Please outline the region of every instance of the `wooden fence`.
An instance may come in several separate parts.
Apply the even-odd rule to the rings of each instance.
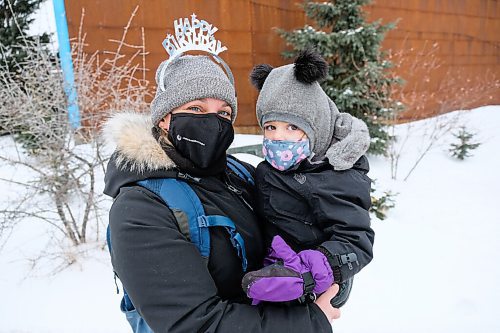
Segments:
[[[397,28],[389,33],[384,43],[384,48],[400,66],[395,69],[396,74],[408,81],[400,97],[410,107],[401,118],[418,118],[459,108],[500,103],[498,82],[500,74],[500,7],[497,0],[478,0],[474,1],[458,0],[377,0],[366,8],[370,20],[381,19],[385,23],[399,20]],[[167,33],[173,33],[173,21],[181,17],[187,17],[194,13],[218,27],[216,35],[230,50],[221,55],[229,64],[235,77],[238,94],[239,110],[237,125],[240,132],[256,133],[255,104],[257,94],[248,81],[248,75],[254,64],[267,63],[276,66],[286,63],[279,54],[286,47],[275,31],[276,26],[288,30],[301,27],[307,22],[304,13],[296,0],[215,0],[207,1],[185,0],[66,0],[66,6],[70,37],[78,36],[83,7],[85,11],[82,31],[86,33],[87,52],[110,50],[116,47],[109,39],[120,39],[132,12],[139,6],[128,32],[126,42],[133,44],[141,44],[143,26],[145,35],[147,77],[155,90],[154,75],[157,66],[167,55],[161,44]],[[425,63],[432,60],[434,67]],[[483,89],[472,90],[478,85]]]

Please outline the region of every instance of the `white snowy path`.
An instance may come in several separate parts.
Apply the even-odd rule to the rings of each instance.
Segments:
[[[334,323],[334,333],[360,332],[380,333],[465,332],[500,332],[500,286],[500,270],[497,257],[500,253],[499,171],[500,157],[500,106],[482,108],[462,113],[461,122],[466,123],[469,129],[479,132],[477,139],[483,143],[468,160],[461,162],[446,156],[447,144],[438,146],[425,157],[421,164],[406,182],[390,180],[390,163],[383,158],[370,158],[372,170],[369,175],[377,180],[377,188],[398,192],[396,207],[391,211],[386,221],[373,220],[373,226],[376,231],[375,260],[357,276],[350,301],[342,310],[342,318]],[[130,332],[118,308],[120,296],[115,294],[115,288],[107,251],[91,245],[85,260],[54,276],[26,277],[29,265],[24,259],[41,250],[49,237],[44,225],[26,222],[17,229],[0,253],[0,333],[43,332],[59,333],[68,332]],[[417,135],[411,142],[402,158],[399,177],[404,176],[413,157],[421,145],[421,137]],[[19,170],[14,171],[5,165],[0,165],[0,178],[11,175],[28,176]],[[257,138],[238,136],[238,144],[254,143]],[[14,190],[2,183],[0,193],[4,194]],[[402,134],[406,127],[402,125],[397,130]],[[8,141],[1,137],[0,146]],[[430,120],[418,124],[431,124]]]

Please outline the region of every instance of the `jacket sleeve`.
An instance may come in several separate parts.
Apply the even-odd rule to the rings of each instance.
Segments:
[[[318,249],[327,256],[334,272],[335,281],[342,282],[350,278],[357,273],[371,261],[373,257],[374,232],[371,226],[369,212],[371,201],[370,191],[372,182],[366,174],[369,168],[367,159],[363,156],[356,163],[353,168],[343,171],[334,171],[332,178],[319,183],[316,188],[311,189],[310,203],[318,220],[326,232],[332,235],[330,239],[322,243]],[[346,262],[345,259],[354,260],[352,255],[345,257],[352,252],[356,255],[354,262]]]
[[[183,236],[177,228],[175,220],[170,210],[152,193],[138,186],[122,188],[110,211],[110,220],[113,266],[137,310],[155,332],[321,332],[331,332],[331,326],[326,317],[315,304],[290,306],[267,304],[257,306],[235,303],[221,299],[217,294],[216,286],[207,268],[195,246]]]

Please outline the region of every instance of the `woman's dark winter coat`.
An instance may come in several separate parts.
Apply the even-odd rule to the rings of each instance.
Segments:
[[[283,172],[277,170],[265,161],[258,165],[256,172],[257,196],[257,212],[265,222],[266,242],[270,241],[274,235],[279,235],[296,251],[319,248],[329,259],[333,269],[336,282],[342,282],[350,278],[370,262],[373,256],[372,249],[374,238],[374,233],[370,226],[369,208],[371,204],[370,191],[371,180],[366,175],[369,170],[369,165],[366,157],[362,156],[351,169],[336,172],[327,159],[313,164],[305,160],[290,170]],[[355,253],[357,261],[337,266],[340,261],[334,260],[350,253]]]
[[[117,146],[107,170],[105,193],[114,198],[109,217],[111,235],[113,268],[119,277],[137,310],[155,332],[331,332],[331,327],[326,317],[315,304],[290,306],[277,304],[249,305],[241,287],[241,279],[243,275],[241,262],[224,228],[210,228],[211,252],[207,267],[196,247],[180,232],[173,214],[158,196],[136,184],[137,181],[149,178],[176,177],[179,170],[151,134],[151,124],[147,116],[132,114],[118,114],[107,123],[104,132]],[[232,219],[245,242],[249,270],[259,269],[266,251],[260,223],[240,195],[252,206],[254,188],[228,170],[221,176],[200,177],[199,181],[189,181],[192,187],[199,197],[207,214],[228,216]],[[228,184],[243,192],[238,194],[230,190]]]

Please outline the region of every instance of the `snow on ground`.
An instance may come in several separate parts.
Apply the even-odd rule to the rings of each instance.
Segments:
[[[490,106],[459,114],[459,123],[467,125],[468,129],[478,132],[476,139],[484,144],[473,152],[474,156],[464,161],[458,161],[447,156],[448,145],[440,145],[429,153],[406,182],[390,180],[390,166],[386,160],[371,158],[371,177],[377,179],[377,185],[398,192],[396,206],[385,221],[372,221],[376,233],[373,262],[356,277],[350,301],[343,310],[342,317],[334,326],[337,333],[358,332],[384,333],[393,332],[500,332],[499,312],[500,286],[500,270],[496,258],[500,251],[500,212],[497,205],[499,200],[500,178],[497,167],[500,163],[500,106]],[[409,143],[402,169],[408,170],[410,157],[415,155],[422,146],[422,136],[417,134]],[[421,134],[424,125],[432,127],[436,120],[427,120],[415,124]],[[399,125],[398,133],[404,132],[408,125]],[[446,115],[452,118],[457,113]]]
[[[262,143],[262,136],[260,135],[235,135],[235,138],[233,142],[230,147],[231,148],[249,145],[257,145]]]
[[[496,167],[500,162],[500,106],[488,106],[471,111],[449,114],[447,120],[457,116],[459,123],[466,124],[469,130],[478,132],[477,139],[483,144],[474,152],[474,156],[462,162],[450,158],[447,153],[448,142],[453,138],[449,135],[428,153],[406,182],[402,181],[421,148],[425,146],[428,129],[435,127],[436,119],[396,127],[396,133],[402,138],[409,129],[411,134],[401,158],[398,180],[391,180],[389,160],[370,157],[371,168],[370,176],[376,179],[378,190],[391,190],[398,193],[396,205],[385,221],[373,220],[373,226],[376,231],[375,260],[357,276],[350,301],[342,310],[342,318],[334,323],[334,333],[361,332],[381,333],[462,332],[499,332],[498,309],[500,272],[496,256],[500,251],[500,213],[495,205],[500,197],[496,191],[500,188],[500,179]],[[49,275],[40,271],[30,272],[27,259],[42,251],[51,235],[44,224],[27,221],[17,228],[0,252],[0,289],[2,297],[0,333],[43,332],[126,332],[130,331],[118,308],[119,301],[103,237],[85,248],[78,263],[55,275]],[[0,164],[0,178],[29,176],[25,170],[15,170],[4,164]],[[259,136],[237,136],[234,146],[259,143]],[[261,160],[252,155],[238,154],[239,158],[257,163]],[[15,193],[16,189],[1,183],[0,193]],[[0,138],[0,149],[5,150],[10,138]],[[51,268],[49,262],[43,272]]]

